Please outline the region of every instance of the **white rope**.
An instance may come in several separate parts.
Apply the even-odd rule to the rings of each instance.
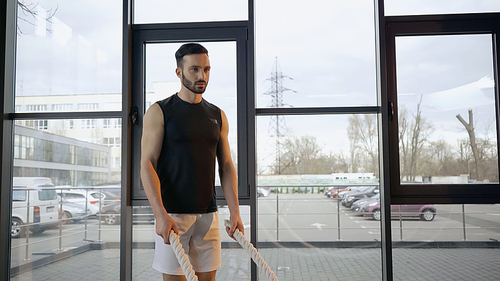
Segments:
[[[187,280],[190,281],[198,281],[198,277],[196,276],[188,257],[183,248],[178,235],[172,230],[171,230],[169,238],[171,246],[182,269]]]
[[[237,241],[243,248],[257,265],[259,269],[259,273],[266,276],[268,281],[278,281],[278,279],[264,260],[257,250],[245,237],[238,229],[236,229],[233,236],[235,237]],[[224,220],[225,227],[231,227],[230,220]]]

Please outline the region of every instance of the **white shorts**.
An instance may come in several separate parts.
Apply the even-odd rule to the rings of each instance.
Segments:
[[[193,268],[197,272],[210,272],[221,268],[221,242],[218,218],[218,212],[213,213],[193,214],[169,214],[177,224],[181,243],[184,250],[188,255]],[[172,249],[171,245],[165,244],[163,238],[155,233],[155,254],[152,268],[160,272],[171,275],[184,275],[181,267]]]

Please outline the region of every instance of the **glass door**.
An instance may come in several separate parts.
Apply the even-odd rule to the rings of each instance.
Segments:
[[[207,89],[203,94],[203,98],[223,110],[228,118],[229,128],[229,143],[233,162],[237,171],[240,202],[240,213],[245,226],[250,227],[250,213],[247,169],[249,158],[242,155],[247,155],[247,142],[246,119],[248,115],[246,107],[248,88],[247,84],[246,37],[246,28],[240,27],[213,28],[209,31],[195,28],[180,30],[176,28],[150,29],[140,26],[134,33],[134,59],[133,86],[134,90],[132,108],[136,108],[138,122],[132,128],[132,163],[139,163],[140,153],[140,137],[142,133],[142,117],[152,104],[176,94],[181,88],[181,82],[175,73],[176,66],[175,53],[182,44],[190,42],[201,43],[208,51],[211,68]],[[133,174],[132,215],[132,236],[134,247],[132,254],[132,262],[136,271],[133,275],[139,279],[154,276],[161,279],[161,274],[151,268],[154,255],[154,228],[152,212],[140,182],[139,165],[132,167]],[[225,276],[236,278],[243,276],[251,277],[251,261],[244,251],[236,251],[222,248],[222,268],[217,271],[218,278]],[[223,222],[229,218],[229,213],[221,187],[217,166],[216,168],[216,190],[221,237],[223,244],[233,240],[227,236]]]

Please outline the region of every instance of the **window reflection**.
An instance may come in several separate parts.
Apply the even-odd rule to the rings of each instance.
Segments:
[[[459,0],[461,1],[451,0],[443,0],[439,1],[427,0],[414,1],[410,0],[385,0],[384,2],[385,16],[406,15],[414,15],[437,14],[475,13],[496,12],[500,12],[500,3],[495,1]]]
[[[450,35],[445,36],[405,36],[396,38],[397,53],[398,121],[401,183],[448,184],[466,184],[499,182],[496,122],[496,104],[494,95],[492,35]]]

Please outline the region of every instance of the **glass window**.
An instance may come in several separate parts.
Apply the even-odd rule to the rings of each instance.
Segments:
[[[121,130],[104,130],[100,128],[80,130],[65,130],[61,128],[45,130],[38,130],[16,125],[14,129],[20,149],[25,152],[25,160],[28,155],[43,156],[32,161],[24,161],[15,157],[13,164],[13,180],[15,184],[12,217],[14,225],[11,253],[12,280],[33,280],[54,278],[51,266],[56,264],[69,269],[78,268],[82,263],[70,255],[63,265],[44,259],[45,255],[38,255],[38,253],[60,253],[69,248],[76,249],[84,254],[93,241],[116,242],[120,239],[120,225],[105,225],[103,214],[110,213],[119,201],[114,201],[112,206],[94,199],[91,194],[96,192],[99,199],[99,190],[111,182],[118,182],[113,188],[120,190],[121,168],[108,166],[101,158],[116,157],[122,156],[120,147],[112,149],[99,143],[86,140],[92,134],[91,140],[102,139],[104,133],[115,139],[121,137]],[[30,266],[35,262],[45,269],[35,274],[35,269],[19,273],[19,266]],[[110,253],[102,251],[93,254],[92,261],[99,261]],[[108,267],[93,266],[93,272],[103,273]],[[119,278],[119,270],[115,271],[109,279]],[[73,279],[74,275],[63,273],[63,279]],[[101,120],[93,120],[95,124],[104,124]],[[25,190],[19,190],[21,185]],[[76,161],[72,162],[73,155]],[[59,122],[63,120],[50,120]]]
[[[473,13],[500,12],[500,4],[498,1],[484,0],[442,0],[438,1],[430,0],[385,0],[384,3],[385,15],[389,16],[396,15],[413,15],[436,14],[452,14]]]
[[[134,23],[163,23],[186,22],[228,21],[237,20],[248,20],[248,0],[221,0],[213,1],[191,0],[182,1],[146,0],[136,0],[134,3]]]
[[[32,112],[39,111],[70,111],[75,109],[89,111],[106,110],[95,103],[89,103],[89,100],[106,100],[120,105],[117,110],[121,110],[121,100],[122,20],[122,2],[117,0],[105,1],[90,0],[71,4],[66,1],[56,0],[42,0],[35,3],[27,1],[18,1],[18,30],[16,56],[16,94],[15,99],[16,111]]]
[[[56,191],[54,190],[40,190],[42,191],[38,191],[38,193],[39,199],[45,201],[57,199]],[[52,187],[54,186],[49,186]]]
[[[52,104],[52,110],[55,111],[71,111],[72,109],[72,104]]]
[[[498,249],[491,249],[479,247],[457,247],[457,242],[470,241],[478,245],[500,240],[500,224],[498,218],[500,214],[500,206],[493,204],[467,204],[463,205],[449,204],[422,204],[418,205],[391,205],[393,242],[397,245],[398,241],[420,241],[420,249],[411,248],[407,246],[393,249],[394,275],[395,280],[408,280],[408,272],[418,272],[421,279],[435,279],[436,274],[444,274],[451,279],[473,280],[477,278],[477,274],[482,274],[476,268],[482,266],[488,271],[496,272],[495,261],[491,261],[492,257],[498,255]],[[450,243],[451,247],[441,246],[436,243]],[[377,210],[366,209],[372,214],[377,214]],[[483,279],[496,279],[487,274]],[[451,254],[453,258],[445,258]],[[425,257],[419,254],[425,252]],[[433,265],[440,264],[435,269]]]
[[[374,2],[365,0],[345,1],[326,1],[316,0],[288,5],[278,0],[255,0],[256,46],[256,107],[286,107],[365,106],[377,104],[375,65]]]
[[[302,272],[293,268],[293,261],[305,256],[319,257],[323,260],[333,260],[342,250],[342,260],[347,264],[358,264],[363,273],[375,280],[381,278],[381,269],[369,266],[372,261],[380,262],[380,247],[360,248],[355,245],[348,249],[330,248],[326,246],[313,246],[311,242],[318,242],[351,241],[368,241],[381,240],[380,222],[364,218],[360,209],[356,209],[356,203],[361,200],[375,199],[379,196],[378,145],[377,117],[373,115],[322,115],[300,116],[267,116],[257,117],[256,123],[258,227],[259,246],[266,245],[283,254],[277,256],[265,251],[261,253],[266,260],[274,260],[277,266],[273,269],[280,279],[284,277],[308,279],[317,274],[325,274],[342,280],[350,279],[327,264],[319,269],[311,264],[312,270]],[[291,243],[277,248],[274,243],[286,243]],[[302,244],[308,244],[307,249],[302,249]]]
[[[86,111],[99,109],[99,104],[97,103],[79,103],[77,106],[77,110],[79,110]]]
[[[12,201],[25,201],[27,198],[27,191],[25,190],[15,190],[18,188],[22,188],[18,186],[14,186],[13,195]]]
[[[494,83],[492,39],[491,34],[477,35],[415,36],[396,37],[398,113],[400,164],[400,179],[402,183],[451,184],[483,183],[498,182],[498,166],[496,110],[494,91]]]
[[[110,128],[111,126],[111,119],[104,119],[103,122],[103,128]]]

